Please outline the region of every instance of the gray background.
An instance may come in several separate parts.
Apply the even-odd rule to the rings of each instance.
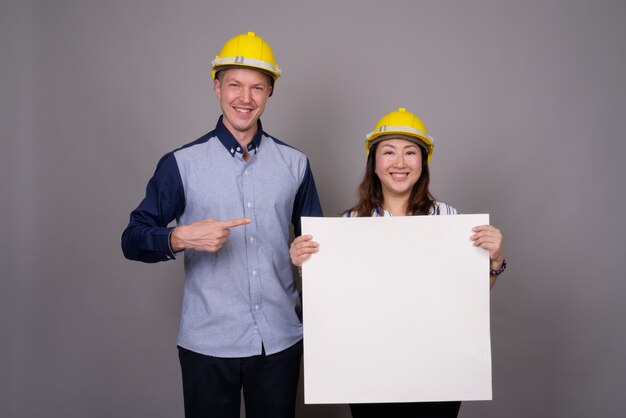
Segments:
[[[468,213],[491,213],[493,223],[503,230],[510,267],[492,292],[493,402],[465,402],[460,417],[626,417],[624,236],[626,121],[626,4],[623,0],[573,1],[562,0],[398,1],[226,1],[103,0],[5,1],[0,4],[1,204],[4,234],[1,251],[0,327],[0,417],[182,417],[181,383],[175,345],[181,296],[181,261],[149,265],[123,260],[119,242],[130,211],[137,205],[159,156],[212,130],[219,112],[209,74],[209,63],[229,36],[253,29],[271,44],[284,73],[262,119],[267,131],[309,154],[325,211],[332,216],[353,203],[364,162],[363,138],[380,116],[402,105],[422,117],[437,142],[432,168],[434,194]],[[348,417],[347,406],[305,406],[299,400],[298,417]]]

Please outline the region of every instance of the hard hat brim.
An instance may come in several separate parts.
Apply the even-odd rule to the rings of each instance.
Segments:
[[[255,69],[265,72],[275,80],[279,78],[282,72],[280,68],[265,61],[240,56],[238,57],[220,57],[212,61],[211,66],[215,74],[221,70],[229,68],[234,68],[241,67]]]
[[[233,65],[227,66],[219,67],[213,71],[213,79],[216,79],[219,72],[225,71],[231,69],[248,69],[257,71],[267,76],[271,80],[269,80],[271,85],[274,86],[276,80],[273,75],[273,74],[263,69],[247,66]]]
[[[368,141],[370,148],[376,144],[383,141],[391,139],[401,139],[409,141],[414,143],[418,145],[423,148],[430,154],[432,145],[427,143],[422,139],[414,136],[399,134],[386,134],[388,135],[383,135],[376,138],[374,140]]]

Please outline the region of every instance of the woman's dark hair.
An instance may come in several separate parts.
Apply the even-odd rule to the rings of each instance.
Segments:
[[[380,142],[371,147],[368,157],[364,176],[358,189],[358,200],[356,205],[352,208],[347,210],[346,213],[353,213],[353,216],[362,217],[367,217],[371,216],[377,208],[382,209],[384,200],[381,183],[375,171],[376,160],[376,151]],[[406,210],[407,215],[427,215],[434,205],[434,199],[428,190],[430,179],[429,168],[427,158],[427,152],[419,145],[422,162],[422,169],[420,177],[413,187],[410,194]]]

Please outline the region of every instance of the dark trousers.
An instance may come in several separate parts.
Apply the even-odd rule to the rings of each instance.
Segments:
[[[178,346],[182,374],[185,414],[185,418],[239,418],[240,414],[241,391],[242,387],[247,418],[293,418],[295,414],[295,404],[302,352],[302,340],[293,346],[279,353],[268,355],[264,352],[257,356],[241,358],[222,358],[203,355]]]
[[[351,413],[353,418],[456,418],[460,409],[461,402],[431,402],[409,403],[362,404],[350,404]]]

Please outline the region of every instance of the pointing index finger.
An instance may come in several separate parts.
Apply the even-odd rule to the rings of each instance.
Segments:
[[[251,223],[253,221],[249,218],[234,218],[236,219],[225,220],[221,222],[225,229],[226,228],[230,228]]]

